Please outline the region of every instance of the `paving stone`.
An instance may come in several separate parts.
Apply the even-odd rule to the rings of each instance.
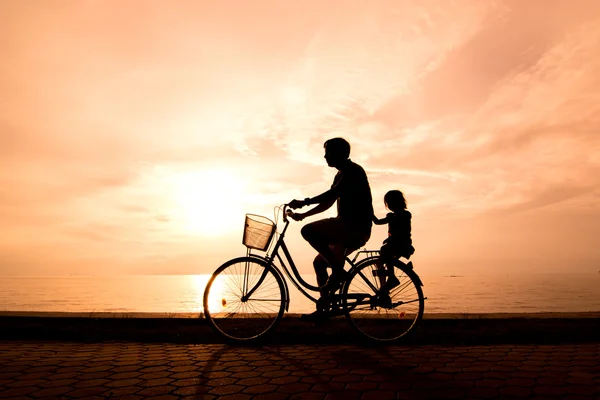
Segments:
[[[69,393],[69,397],[82,398],[86,398],[86,399],[97,395],[99,396],[106,392],[107,390],[106,388],[102,387],[95,386],[93,387],[87,387],[79,389],[76,389],[70,392]]]
[[[503,395],[501,396],[509,397],[513,397],[524,398],[530,396],[532,393],[531,389],[527,387],[513,386],[507,386],[499,388],[499,392]]]
[[[595,379],[591,378],[586,378],[572,377],[567,379],[567,382],[572,385],[592,386],[596,386],[597,383],[596,383]]]
[[[267,393],[263,394],[259,394],[252,397],[253,400],[283,400],[287,399],[288,395],[279,393]]]
[[[312,391],[319,392],[323,392],[328,393],[334,391],[339,391],[343,389],[344,385],[340,383],[332,382],[324,382],[322,383],[318,383],[313,385],[311,389]]]
[[[48,381],[40,379],[28,379],[27,375],[23,376],[25,377],[21,377],[17,380],[7,380],[6,387],[14,388],[21,387],[30,387],[41,386],[47,383],[48,383]]]
[[[204,380],[204,384],[208,386],[223,386],[230,385],[235,383],[239,380],[238,379],[226,377],[222,378],[212,379]]]
[[[348,389],[363,392],[374,390],[378,387],[377,383],[373,382],[359,381],[361,382],[356,382],[348,383],[346,386]]]
[[[158,379],[169,377],[171,374],[171,372],[165,371],[156,371],[158,372],[154,372],[143,374],[139,374],[134,377],[140,377],[147,380]]]
[[[174,386],[181,387],[196,385],[202,382],[206,382],[203,380],[201,380],[197,378],[187,378],[183,379],[178,379],[174,380],[171,384]]]
[[[215,387],[209,390],[210,395],[211,394],[218,395],[224,395],[236,393],[241,392],[245,387],[239,385],[235,385],[231,384],[233,385],[226,385]]]
[[[466,398],[476,398],[491,399],[495,399],[499,398],[499,394],[497,388],[487,387],[477,387],[468,389]]]
[[[166,386],[174,382],[174,379],[168,378],[161,378],[159,379],[149,380],[139,384],[139,386],[146,387]]]
[[[570,385],[565,388],[567,394],[573,394],[587,396],[596,396],[600,395],[600,388],[591,386],[586,386]]]
[[[231,372],[225,371],[211,371],[201,375],[204,377],[213,379],[217,378],[221,378],[230,377],[233,375]]]
[[[107,383],[106,382],[106,386],[111,387],[123,387],[132,386],[136,385],[142,381],[139,379],[134,379],[136,378],[132,379],[111,380]]]
[[[536,381],[534,379],[524,378],[513,378],[506,380],[506,384],[511,386],[515,386],[532,387],[536,385]]]
[[[389,400],[396,399],[396,393],[393,391],[387,391],[383,390],[381,391],[371,391],[363,393],[362,400]]]
[[[274,392],[278,389],[278,385],[268,384],[261,384],[261,385],[246,387],[243,391],[244,393],[255,394],[267,393]]]
[[[222,400],[249,400],[253,398],[253,396],[246,394],[238,393],[236,394],[220,396],[219,399]]]
[[[39,389],[32,387],[19,387],[15,388],[11,388],[0,391],[0,398],[12,398],[20,396],[25,396],[37,391]]]
[[[201,386],[187,386],[185,387],[177,388],[172,392],[174,395],[183,396],[187,396],[202,395],[208,392],[210,389],[209,387]]]
[[[290,375],[290,371],[280,370],[276,370],[272,371],[264,372],[260,375],[263,377],[270,378],[274,378],[288,376]]]
[[[176,366],[168,369],[170,370],[168,371],[175,372],[194,372],[197,370],[197,366],[193,365],[184,365],[180,366]]]
[[[334,376],[332,379],[333,382],[344,382],[342,383],[358,382],[362,380],[362,376],[354,374],[346,374],[342,375]]]
[[[20,372],[0,372],[0,380],[6,379],[11,380],[9,379],[15,378],[23,374]],[[32,377],[32,379],[36,379],[39,377],[35,376],[37,377]],[[34,375],[33,373],[30,375]]]
[[[98,386],[102,386],[111,381],[107,379],[88,379],[87,377],[84,379],[79,380],[71,386],[78,388],[85,388]]]
[[[285,385],[299,382],[299,377],[289,376],[283,376],[281,377],[272,378],[269,380],[269,384],[270,383],[278,385]]]
[[[168,395],[156,395],[158,396],[153,396],[145,397],[146,400],[178,400],[179,398],[178,396]]]
[[[308,392],[311,387],[311,385],[307,383],[291,383],[293,384],[279,385],[276,389],[276,391],[281,393],[292,394],[306,392]]]
[[[251,386],[261,385],[266,383],[270,380],[268,378],[260,377],[251,377],[253,378],[249,378],[239,379],[236,384],[248,387]]]
[[[474,380],[472,381],[483,379],[484,375],[482,373],[470,372],[460,372],[454,375],[454,379],[463,380]]]
[[[357,400],[361,398],[362,394],[363,393],[346,390],[341,390],[341,391],[329,393],[325,396],[325,400]]]
[[[454,375],[450,373],[434,372],[435,373],[431,373],[427,374],[427,378],[433,380],[444,380],[442,381],[450,380],[454,379]]]
[[[63,395],[73,390],[71,387],[67,387],[59,386],[61,387],[56,387],[39,390],[38,390],[31,394],[31,396],[38,398],[46,398]]]
[[[455,388],[439,388],[431,393],[431,398],[440,399],[462,399],[465,397],[465,393],[463,390]]]
[[[140,391],[141,389],[140,387],[134,386],[125,386],[127,387],[109,388],[106,392],[107,396],[109,397],[116,398],[120,398],[124,396],[135,394],[135,393]]]
[[[83,372],[81,373],[86,373],[103,372],[107,371],[111,369],[111,366],[107,366],[97,366],[87,367],[81,371]]]
[[[484,387],[498,388],[506,385],[505,381],[501,379],[497,379],[489,378],[491,379],[486,379],[478,380],[476,383],[477,386]]]
[[[553,397],[561,397],[565,395],[566,391],[565,387],[559,386],[537,386],[532,389],[532,390],[534,394],[542,396]]]
[[[405,390],[410,389],[415,385],[415,382],[403,380],[391,380],[384,382],[380,382],[378,386],[379,390],[390,390],[398,392],[401,392]],[[422,387],[426,387],[422,380],[416,385]],[[439,386],[439,382],[434,385]],[[367,383],[374,383],[372,382],[364,382]]]
[[[324,399],[325,395],[321,393],[304,393],[300,394],[291,395],[290,400],[320,400]]]
[[[156,396],[161,395],[168,394],[174,391],[176,387],[168,386],[154,386],[156,387],[151,387],[145,388],[135,393],[138,395],[145,397]]]

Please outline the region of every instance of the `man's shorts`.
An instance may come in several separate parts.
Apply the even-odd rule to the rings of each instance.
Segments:
[[[315,233],[319,236],[319,240],[332,246],[347,248],[346,254],[358,249],[362,246],[366,244],[370,237],[371,233],[370,226],[368,230],[360,229],[348,224],[340,218],[326,218],[328,219],[319,220],[309,224]]]

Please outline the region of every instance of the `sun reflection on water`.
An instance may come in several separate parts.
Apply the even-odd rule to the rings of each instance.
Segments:
[[[213,282],[211,290],[211,297],[208,305],[211,312],[218,312],[223,310],[226,305],[222,303],[226,301],[223,297],[223,282],[217,279]],[[207,284],[210,279],[211,275],[204,275],[190,275],[190,277],[196,290],[196,298],[202,313],[204,309],[203,300],[204,302],[204,292]],[[220,297],[222,301],[218,301]]]

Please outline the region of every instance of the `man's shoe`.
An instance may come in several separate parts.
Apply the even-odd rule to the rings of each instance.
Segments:
[[[300,319],[303,321],[311,322],[315,323],[322,322],[328,319],[328,313],[318,310],[310,314],[305,314],[301,315]]]

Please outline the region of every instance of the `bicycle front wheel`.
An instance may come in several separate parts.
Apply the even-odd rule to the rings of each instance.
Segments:
[[[369,339],[379,342],[392,342],[404,337],[415,328],[422,318],[424,307],[424,298],[419,279],[412,269],[399,262],[395,265],[395,275],[401,283],[389,292],[389,299],[383,301],[379,295],[380,283],[377,265],[377,259],[373,259],[353,271],[343,289],[342,300],[346,316],[350,323],[360,334]]]
[[[242,257],[228,261],[216,270],[208,282],[205,290],[203,304],[205,317],[216,331],[227,339],[237,341],[248,341],[255,340],[265,335],[274,328],[284,312],[285,300],[285,293],[284,284],[280,274],[271,266],[261,260],[250,257]]]

